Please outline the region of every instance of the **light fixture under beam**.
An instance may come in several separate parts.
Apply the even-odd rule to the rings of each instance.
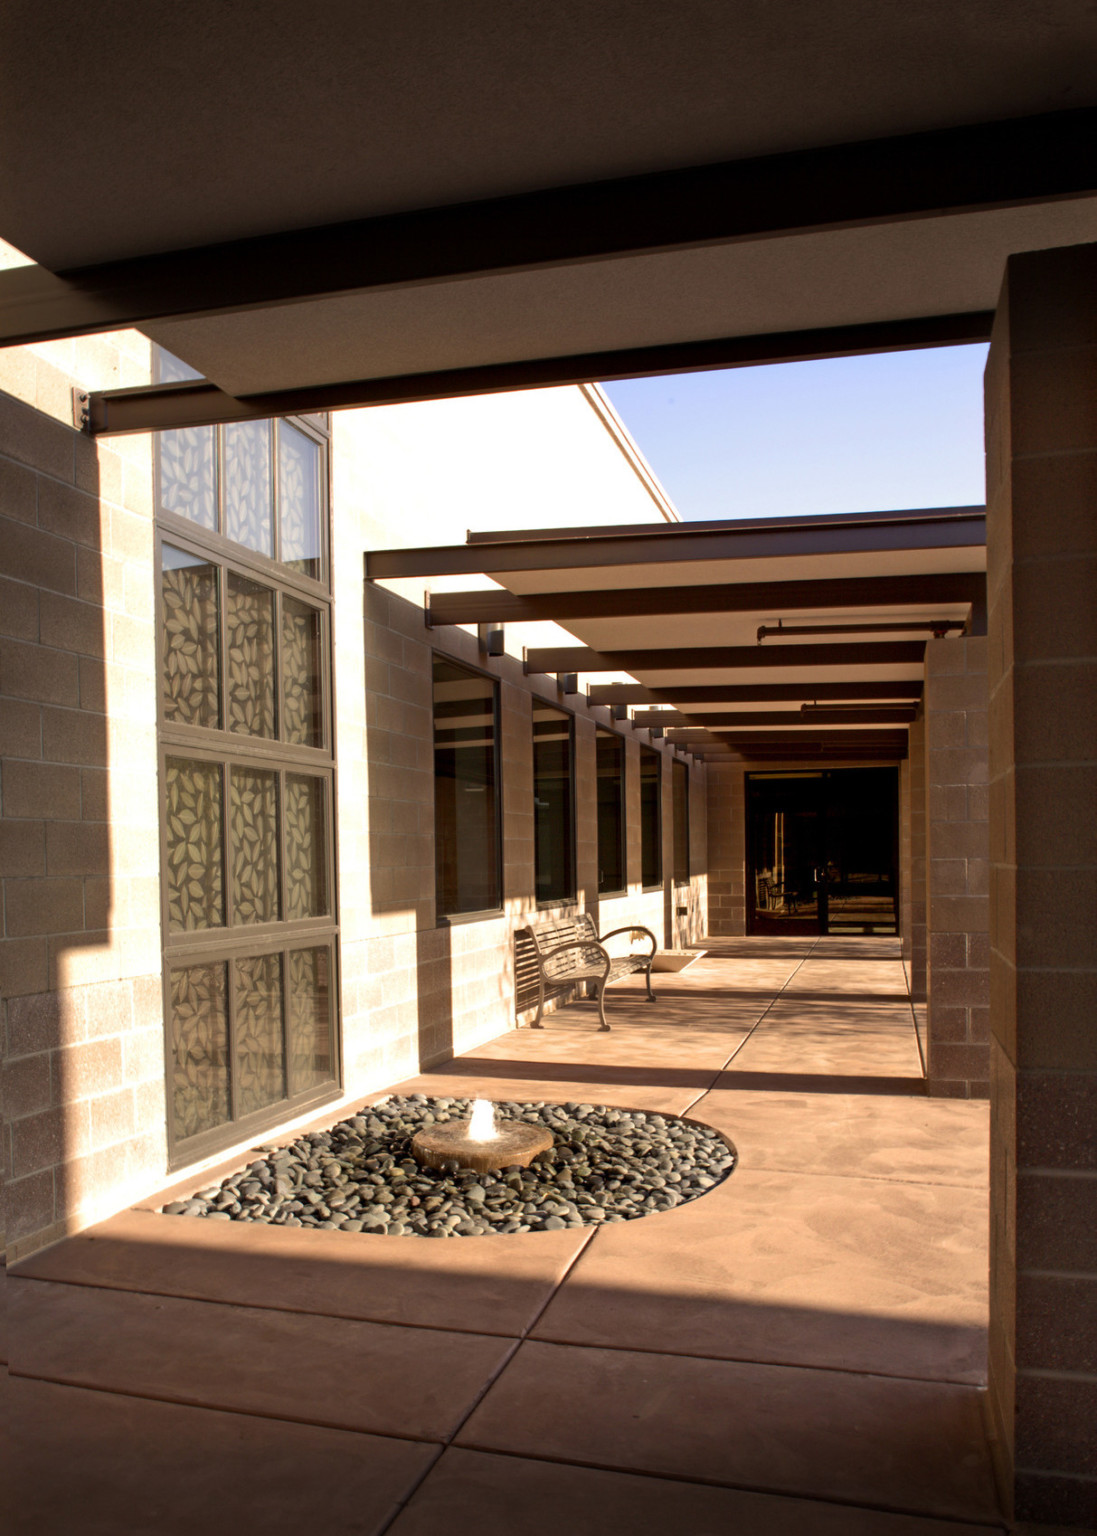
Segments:
[[[965,619],[913,619],[906,621],[896,621],[850,624],[785,626],[781,620],[776,626],[758,626],[757,639],[760,645],[767,637],[795,637],[817,635],[907,633],[927,630],[936,638],[942,638],[951,630],[965,630],[969,621]]]

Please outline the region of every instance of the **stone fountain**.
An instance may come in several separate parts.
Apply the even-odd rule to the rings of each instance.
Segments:
[[[544,1126],[511,1120],[496,1121],[494,1104],[487,1100],[479,1099],[474,1102],[471,1119],[448,1121],[427,1127],[414,1135],[411,1144],[412,1154],[421,1165],[437,1169],[453,1165],[483,1173],[510,1166],[528,1166],[534,1157],[550,1148],[554,1142],[553,1134]]]

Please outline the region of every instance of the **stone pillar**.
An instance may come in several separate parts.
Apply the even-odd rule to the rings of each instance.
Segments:
[[[1018,1520],[1070,1527],[1097,1525],[1097,979],[1097,402],[1097,245],[1022,254],[1010,259],[986,369],[989,611],[992,1077],[990,1402],[1001,1452],[1003,1484]]]
[[[715,761],[708,765],[707,779],[708,891],[708,930],[713,937],[743,935],[746,930],[746,886],[745,769]]]
[[[914,1003],[924,1003],[926,996],[926,836],[925,741],[924,708],[920,705],[915,719],[911,724],[908,735],[910,800],[910,856],[911,878],[910,912],[911,944],[909,961],[911,994]]]
[[[926,750],[927,1023],[929,1092],[934,1096],[985,1097],[989,1094],[988,843],[987,804],[987,639],[982,636],[930,641],[926,648],[924,706]]]

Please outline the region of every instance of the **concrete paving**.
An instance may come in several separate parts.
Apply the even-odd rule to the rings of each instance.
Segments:
[[[637,978],[612,990],[609,1033],[597,1034],[594,1003],[579,1002],[394,1088],[495,1097],[603,1102],[689,1115],[719,1128],[739,1149],[737,1171],[713,1192],[677,1210],[610,1227],[435,1242],[160,1216],[161,1195],[25,1261],[9,1274],[15,1532],[177,1533],[204,1529],[282,1536],[310,1531],[401,1536],[655,1536],[678,1530],[689,1536],[971,1536],[1001,1529],[985,1435],[987,1105],[926,1098],[917,1032],[895,940],[710,940],[704,960],[657,979],[658,1004],[648,1004]]]

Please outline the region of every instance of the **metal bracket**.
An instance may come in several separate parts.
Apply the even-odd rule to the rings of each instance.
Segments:
[[[495,658],[502,657],[505,653],[505,629],[503,625],[495,623],[482,623],[477,626],[479,648],[486,656]]]
[[[78,387],[74,387],[72,391],[73,423],[77,430],[89,435],[91,426],[90,399],[89,392],[82,390]]]

